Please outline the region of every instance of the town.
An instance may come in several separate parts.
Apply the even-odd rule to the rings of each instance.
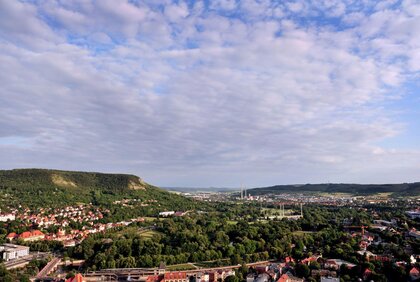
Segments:
[[[241,191],[239,196],[232,193],[199,193],[186,195],[197,200],[217,205],[223,203],[232,205],[232,215],[225,221],[230,226],[240,224],[242,218],[248,221],[256,220],[261,224],[296,223],[303,227],[307,216],[319,207],[339,209],[348,209],[365,214],[368,220],[362,220],[351,217],[338,219],[333,219],[345,237],[338,240],[343,242],[355,242],[353,248],[344,252],[354,252],[354,254],[335,253],[336,257],[328,256],[304,242],[317,230],[297,230],[292,233],[297,234],[304,240],[295,242],[291,247],[288,256],[282,257],[261,256],[254,261],[248,259],[235,261],[231,259],[226,261],[218,259],[218,265],[204,265],[194,262],[184,262],[166,265],[163,261],[158,268],[136,267],[142,265],[141,261],[131,267],[98,268],[85,267],[85,258],[70,258],[66,249],[73,250],[89,237],[105,238],[108,233],[123,232],[127,227],[136,230],[146,240],[153,240],[153,234],[159,234],[159,224],[179,218],[205,217],[210,211],[197,210],[179,211],[160,211],[153,217],[137,217],[117,222],[106,222],[110,210],[89,204],[82,204],[60,208],[42,208],[34,210],[21,207],[17,209],[8,207],[6,212],[0,214],[0,225],[4,231],[18,230],[5,234],[3,243],[0,247],[0,251],[4,266],[8,271],[20,271],[40,260],[45,262],[30,278],[35,281],[64,281],[67,276],[68,281],[107,281],[146,281],[150,282],[167,281],[175,282],[184,281],[245,281],[249,282],[288,281],[320,281],[324,282],[349,281],[356,275],[364,281],[380,281],[381,274],[376,271],[385,265],[391,265],[395,271],[399,269],[400,276],[412,281],[420,278],[419,267],[420,223],[419,199],[411,198],[407,199],[389,198],[385,200],[379,196],[358,196],[338,195],[320,196],[288,193],[276,195],[245,196],[246,191]],[[112,204],[129,206],[134,200],[120,200]],[[354,258],[350,261],[344,260],[345,256]],[[53,253],[52,246],[61,251]],[[300,252],[295,244],[302,244]],[[35,245],[39,242],[49,243],[44,245]]]

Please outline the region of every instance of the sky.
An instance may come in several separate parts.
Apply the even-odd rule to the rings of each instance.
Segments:
[[[415,0],[387,1],[326,0],[290,1],[245,0],[185,1],[158,0],[142,1],[90,0],[58,1],[54,0],[24,1],[0,0],[0,169],[25,168],[47,168],[136,174],[148,182],[159,186],[232,187],[257,187],[279,184],[314,183],[394,183],[420,181],[420,2]]]

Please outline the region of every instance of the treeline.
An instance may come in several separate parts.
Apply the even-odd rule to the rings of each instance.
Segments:
[[[248,195],[261,195],[270,193],[273,194],[279,194],[287,192],[315,192],[338,193],[366,194],[385,193],[398,193],[398,195],[420,195],[420,182],[416,182],[414,183],[390,184],[336,184],[332,183],[320,184],[287,185],[277,185],[268,187],[256,188],[247,190]]]

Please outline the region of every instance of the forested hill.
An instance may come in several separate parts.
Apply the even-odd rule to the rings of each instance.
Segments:
[[[40,169],[15,169],[13,170],[0,170],[0,207],[2,201],[8,204],[20,204],[31,207],[44,207],[49,205],[56,206],[70,205],[80,203],[108,204],[114,201],[124,199],[139,199],[143,202],[156,203],[153,205],[161,205],[169,208],[178,206],[182,203],[188,204],[189,200],[181,196],[173,194],[151,185],[145,182],[140,178],[134,175],[120,174],[111,174],[91,172],[81,172]]]
[[[392,184],[319,184],[288,185],[277,185],[268,187],[249,189],[247,191],[249,195],[259,195],[271,193],[276,194],[290,192],[314,192],[337,193],[367,194],[384,193],[394,193],[400,195],[420,195],[420,182],[416,182],[414,183]]]

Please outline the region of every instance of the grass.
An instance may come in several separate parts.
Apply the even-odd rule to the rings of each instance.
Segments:
[[[190,264],[179,264],[177,265],[172,265],[166,266],[166,269],[170,271],[179,271],[188,270],[192,270],[196,269],[195,267]]]
[[[140,234],[142,238],[149,239],[153,238],[155,235],[159,235],[160,233],[156,231],[152,230],[146,230],[148,231],[139,232],[139,234]]]
[[[212,261],[206,261],[202,262],[194,263],[195,266],[202,268],[208,268],[217,267],[221,265],[227,265],[229,261],[229,259],[218,259],[220,260]]]
[[[132,226],[134,227],[132,227],[128,227],[118,232],[118,236],[122,236],[125,234],[135,235],[139,235],[143,238],[146,239],[150,239],[157,235],[161,233],[153,230],[141,230],[137,227]]]
[[[158,219],[157,217],[143,217],[146,222],[153,221],[157,219]],[[163,218],[159,218],[160,219],[158,220],[165,220]]]

